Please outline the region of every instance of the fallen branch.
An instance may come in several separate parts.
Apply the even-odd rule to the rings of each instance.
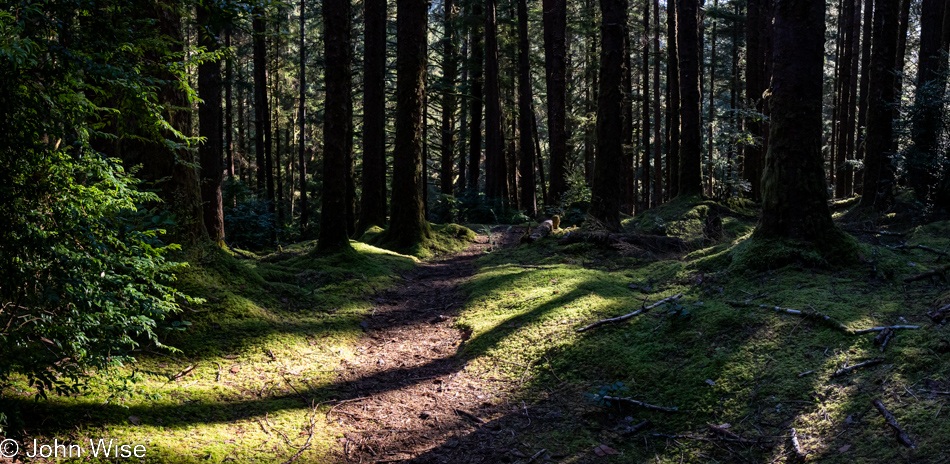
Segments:
[[[941,256],[950,256],[950,253],[944,251],[938,250],[934,248],[923,245],[913,245],[903,244],[892,248],[897,249],[920,249],[931,252],[937,254]]]
[[[893,336],[896,330],[888,328],[880,332],[874,339],[875,345],[879,345],[881,352],[883,352],[887,344]]]
[[[658,406],[646,403],[626,397],[604,396],[602,400],[613,401],[621,401],[648,409],[666,412],[675,412],[679,409],[675,407],[666,407]]]
[[[895,417],[890,413],[879,399],[876,399],[871,402],[877,409],[890,427],[894,429],[898,442],[914,450],[915,446],[905,431],[898,424]]]
[[[531,463],[532,462],[548,450],[545,448],[539,451],[530,457],[527,461],[527,463]]]
[[[814,373],[814,370],[810,370],[810,371],[803,372],[798,374],[797,377],[800,378],[804,377],[813,373]]]
[[[907,277],[902,280],[906,283],[926,279],[935,276],[939,276],[945,278],[945,274],[948,269],[950,269],[950,265],[944,265],[928,271],[912,276]]]
[[[636,311],[620,316],[613,318],[604,319],[580,328],[575,331],[579,332],[583,332],[601,325],[619,323],[636,316],[644,313],[659,306],[676,300],[682,297],[684,293],[678,293],[676,295],[662,299],[653,304],[642,308]]]
[[[707,427],[713,432],[718,435],[731,439],[739,441],[745,440],[737,434],[731,431],[724,427],[719,426],[712,424],[707,424]]]
[[[197,364],[195,365],[191,365],[174,375],[169,378],[169,381],[175,381],[183,377],[191,372],[195,368]]]
[[[807,455],[803,450],[801,446],[798,438],[798,434],[795,428],[791,428],[791,439],[793,450],[797,458],[801,460],[805,459]]]
[[[645,428],[651,424],[649,420],[645,420],[640,423],[626,428],[626,429],[619,431],[623,435],[631,435]]]
[[[933,394],[938,395],[950,395],[950,391],[939,391],[923,389],[918,389],[919,392],[924,392]]]
[[[847,367],[844,367],[834,372],[830,377],[837,377],[848,373],[857,369],[874,365],[878,364],[884,361],[884,358],[877,358]]]
[[[901,329],[920,329],[920,326],[908,325],[897,325],[893,326],[888,326],[874,327],[867,329],[856,330],[851,332],[852,334],[857,335],[874,332],[878,332],[890,329],[894,330]]]
[[[727,301],[727,304],[734,306],[757,307],[772,310],[777,312],[795,315],[822,322],[832,328],[840,330],[846,333],[851,333],[853,332],[841,323],[822,313],[812,308],[812,311],[806,311],[761,304],[750,304],[748,299],[746,302],[736,301]]]
[[[469,419],[478,424],[484,424],[485,422],[484,420],[467,411],[457,408],[453,410],[458,414]]]

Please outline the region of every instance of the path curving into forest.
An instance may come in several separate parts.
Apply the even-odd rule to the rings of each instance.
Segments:
[[[477,272],[475,261],[490,246],[488,237],[481,234],[467,250],[422,264],[404,277],[404,283],[374,296],[374,309],[362,324],[365,333],[357,348],[358,357],[345,365],[338,380],[345,388],[342,399],[327,414],[327,419],[341,429],[343,437],[339,438],[336,453],[342,462],[489,462],[494,451],[490,443],[475,439],[492,418],[508,413],[504,399],[515,389],[512,381],[482,377],[466,369],[466,357],[459,355],[469,334],[456,329],[453,322],[467,299],[461,286]],[[517,241],[517,233],[510,230],[503,234],[502,241]]]

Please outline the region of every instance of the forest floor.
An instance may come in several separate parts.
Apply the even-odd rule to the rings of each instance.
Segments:
[[[756,223],[749,205],[677,200],[623,222],[628,234],[654,239],[609,244],[604,235],[569,227],[531,244],[519,243],[524,226],[470,226],[479,236],[456,226],[438,226],[448,245],[441,255],[423,261],[353,241],[354,252],[326,257],[312,255],[313,241],[265,255],[238,253],[239,259],[210,252],[182,277],[181,287],[207,301],[180,315],[193,324],[184,331],[170,331],[164,341],[183,352],[159,355],[156,347],[143,347],[138,363],[123,369],[125,380],[102,378],[87,393],[35,401],[36,390],[21,382],[4,394],[19,411],[27,438],[76,442],[105,437],[148,446],[147,462],[197,462],[640,463],[791,463],[800,450],[808,463],[950,463],[950,323],[950,288],[940,274],[905,282],[906,278],[946,266],[950,244],[950,221],[919,224],[893,215],[871,220],[851,211],[854,202],[833,205],[837,223],[860,239],[861,263],[844,267],[803,261],[751,271],[733,263],[731,251],[742,245]],[[884,347],[874,342],[880,332],[855,331],[888,325],[916,326],[895,331]],[[878,399],[914,447],[901,443],[874,404]],[[606,324],[581,332],[582,326],[650,307],[620,324]]]

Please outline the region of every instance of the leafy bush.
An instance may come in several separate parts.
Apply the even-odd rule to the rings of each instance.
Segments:
[[[194,301],[168,285],[183,264],[167,261],[166,254],[178,246],[164,244],[159,239],[170,218],[145,212],[139,205],[157,203],[157,196],[136,190],[137,181],[117,163],[94,150],[90,139],[111,140],[116,135],[97,132],[101,115],[119,111],[98,106],[87,98],[114,92],[136,101],[123,116],[153,127],[167,127],[156,99],[155,82],[143,77],[139,68],[141,39],[120,34],[155,34],[129,27],[132,15],[116,15],[118,35],[87,33],[96,27],[69,30],[74,45],[67,53],[61,43],[65,19],[76,17],[77,3],[63,2],[20,3],[15,15],[0,11],[0,110],[0,267],[0,387],[23,376],[43,395],[79,391],[91,372],[108,370],[131,360],[132,349],[147,340],[161,347],[156,331],[159,322],[179,309],[178,301]],[[116,9],[132,7],[125,3]]]

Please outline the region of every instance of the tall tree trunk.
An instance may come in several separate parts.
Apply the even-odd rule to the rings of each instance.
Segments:
[[[651,207],[651,175],[650,162],[651,148],[650,139],[651,135],[650,86],[650,68],[649,64],[650,50],[650,14],[651,0],[643,0],[643,10],[642,19],[643,35],[641,41],[643,45],[641,74],[642,78],[641,94],[642,98],[642,120],[641,145],[642,149],[641,162],[641,173],[642,191],[641,202],[643,210]]]
[[[345,182],[346,186],[345,195],[345,225],[348,237],[356,237],[356,223],[358,218],[356,216],[356,185],[355,168],[354,141],[355,131],[353,121],[353,100],[351,96],[346,103],[346,108],[347,134],[345,140],[345,157],[344,161],[345,165]],[[346,77],[346,84],[352,88],[352,73]],[[354,53],[351,40],[350,54],[348,58],[348,64]],[[348,38],[352,33],[351,27],[348,31]]]
[[[595,177],[592,189],[591,215],[600,221],[611,231],[620,231],[619,215],[623,190],[622,179],[623,148],[621,139],[615,136],[623,127],[622,110],[622,82],[625,57],[624,52],[624,43],[626,8],[626,0],[600,0],[602,15],[601,40],[602,45],[599,98],[597,120],[597,139],[598,147],[595,164]]]
[[[246,183],[247,179],[248,169],[246,165],[249,165],[248,158],[248,141],[245,133],[246,121],[245,106],[244,108],[245,98],[245,93],[239,85],[237,91],[237,104],[238,148],[239,178],[242,183]],[[237,69],[237,82],[244,82],[243,63],[239,58]]]
[[[774,27],[774,70],[772,80],[770,139],[763,182],[762,215],[753,236],[754,240],[779,238],[808,243],[822,251],[835,249],[830,244],[842,235],[833,223],[827,203],[828,197],[821,152],[822,138],[822,84],[824,48],[824,3],[811,0],[783,0],[775,6]]]
[[[366,0],[364,11],[365,24],[364,37],[363,125],[362,130],[363,142],[362,189],[358,232],[362,232],[373,226],[384,226],[386,222],[386,196],[385,111],[386,32],[387,0]]]
[[[265,124],[265,120],[269,122],[269,115],[267,93],[267,63],[265,39],[265,12],[262,6],[254,9],[254,16],[252,20],[253,32],[254,90],[254,97],[256,168],[256,189],[258,195],[264,195],[266,191],[266,159],[268,155],[266,148],[270,143],[270,137],[269,124]]]
[[[305,24],[306,10],[306,0],[300,0],[299,35],[299,72],[298,89],[299,93],[298,104],[298,136],[297,157],[300,189],[300,228],[302,237],[308,237],[309,227],[309,213],[307,179],[307,165],[305,153],[306,139],[305,125],[306,117],[306,50]]]
[[[663,202],[663,175],[661,147],[661,133],[660,78],[660,51],[659,0],[654,0],[653,3],[653,50],[654,54],[653,59],[653,107],[654,129],[653,161],[654,165],[653,188],[653,206],[657,206]]]
[[[350,248],[346,223],[346,181],[347,169],[346,162],[348,145],[346,140],[350,135],[348,105],[351,99],[350,66],[351,53],[350,42],[350,0],[324,0],[322,7],[324,25],[325,63],[325,96],[322,211],[320,221],[320,234],[316,251],[323,253],[345,250]]]
[[[423,0],[397,0],[397,102],[396,111],[391,226],[386,232],[385,241],[397,249],[408,249],[421,243],[431,236],[431,229],[425,217],[425,209],[422,199],[422,154],[424,87],[427,59],[427,2]]]
[[[566,177],[567,145],[566,118],[566,73],[567,67],[566,28],[567,0],[542,0],[544,35],[545,61],[548,113],[549,155],[550,168],[548,197],[552,204],[558,204],[563,194],[567,191]]]
[[[471,72],[471,101],[470,144],[468,175],[468,189],[473,195],[478,189],[480,170],[480,163],[482,148],[482,130],[483,80],[484,82],[483,71],[484,48],[483,44],[484,34],[483,29],[479,22],[482,12],[482,6],[479,0],[473,0],[471,4],[471,54],[469,67]]]
[[[763,96],[764,87],[763,82],[764,56],[759,52],[763,46],[764,32],[761,28],[762,18],[765,14],[764,5],[767,0],[748,0],[746,28],[747,35],[746,82],[747,88],[748,108],[763,114],[765,104]],[[764,142],[764,122],[758,117],[753,117],[747,124],[754,143],[746,145],[743,157],[743,178],[750,183],[750,196],[755,201],[761,200],[762,154],[765,147]]]
[[[468,77],[468,56],[469,40],[467,32],[463,28],[463,32],[460,34],[463,38],[462,48],[460,60],[463,65],[461,70],[460,93],[464,96],[460,104],[459,132],[458,150],[458,178],[456,186],[456,193],[465,190],[467,168],[467,158],[464,153],[467,153],[467,145],[468,111],[470,106],[466,100],[470,94],[470,83]]]
[[[623,166],[624,201],[621,208],[622,212],[629,214],[634,214],[636,208],[635,199],[635,186],[636,166],[635,149],[633,135],[634,118],[633,103],[633,69],[631,45],[630,31],[625,20],[624,37],[624,43],[623,100],[623,125],[621,135],[624,153]]]
[[[234,83],[233,78],[233,62],[232,58],[229,54],[226,60],[225,93],[225,144],[227,163],[226,167],[228,178],[233,180],[234,174],[233,126],[232,91]],[[225,34],[225,47],[230,50],[232,42],[232,27],[228,24]]]
[[[836,173],[834,177],[835,197],[846,197],[851,189],[849,172],[851,168],[845,163],[850,157],[848,143],[849,135],[854,133],[854,109],[850,104],[852,100],[851,96],[857,91],[851,85],[854,71],[852,67],[854,31],[853,25],[855,6],[855,0],[843,0],[843,6],[839,15],[839,41],[841,45],[841,50],[839,63],[838,92],[836,97],[837,121],[836,119],[837,135],[836,146],[834,151],[835,155],[832,161],[832,171]]]
[[[878,211],[884,211],[893,203],[894,169],[891,152],[893,138],[891,106],[894,102],[894,94],[895,78],[893,73],[896,60],[897,36],[899,28],[899,0],[877,0],[874,14],[872,54],[869,72],[870,78],[868,92],[868,113],[864,177],[863,181],[864,191],[861,201],[862,206],[871,207]]]
[[[531,123],[535,149],[539,182],[538,183],[539,188],[542,198],[542,203],[546,206],[550,205],[549,201],[548,190],[546,187],[544,166],[544,162],[541,147],[536,113],[532,108],[531,115]]]
[[[667,145],[667,198],[675,197],[679,191],[679,150],[680,128],[680,98],[679,67],[676,38],[676,7],[667,1],[667,41],[668,45],[667,66],[667,87],[669,91],[669,96],[667,100],[667,107],[669,114]]]
[[[585,122],[584,127],[584,171],[586,184],[591,187],[594,176],[594,156],[596,141],[597,70],[597,59],[599,52],[597,48],[597,33],[598,29],[596,23],[597,13],[592,0],[584,0],[585,21],[590,21],[588,27],[589,34],[585,43],[585,49],[584,58],[585,62],[584,77]]]
[[[499,73],[498,46],[496,16],[496,0],[485,0],[485,160],[486,182],[486,198],[507,201],[508,196],[507,165],[504,152],[504,139],[502,131],[501,98],[499,82]]]
[[[678,194],[682,196],[702,195],[701,152],[701,125],[699,79],[698,26],[698,0],[677,0],[677,42],[679,62],[681,119],[679,182]]]
[[[444,30],[443,45],[443,62],[441,132],[441,161],[440,188],[442,194],[449,195],[453,194],[454,156],[456,148],[455,116],[457,105],[456,93],[457,51],[455,27],[454,0],[445,0],[443,12],[443,26]]]
[[[709,18],[712,24],[712,28],[710,40],[709,77],[708,100],[709,109],[708,107],[707,136],[709,165],[707,183],[707,191],[709,196],[714,196],[714,181],[716,176],[714,167],[715,163],[714,125],[716,116],[715,101],[716,50],[717,32],[717,24],[714,18]],[[714,0],[714,7],[718,9],[719,5],[718,0]]]
[[[198,148],[201,177],[201,194],[204,225],[211,240],[220,244],[224,237],[224,231],[221,184],[223,179],[221,122],[222,118],[221,103],[222,82],[220,60],[206,60],[198,66],[198,92],[202,102],[198,107],[199,125],[199,134],[207,140]],[[198,25],[198,43],[211,53],[215,52],[219,49],[218,36],[220,29],[220,19],[216,11],[206,5],[198,4],[196,8],[196,18]]]
[[[518,67],[519,142],[519,154],[520,160],[519,171],[520,199],[521,207],[527,216],[534,217],[537,213],[536,189],[535,176],[535,158],[533,138],[533,123],[532,94],[529,57],[527,0],[518,0],[518,38],[519,42]]]
[[[870,77],[869,75],[871,55],[873,16],[876,0],[865,0],[864,5],[862,32],[861,71],[858,107],[858,119],[857,126],[858,140],[856,150],[856,159],[861,160],[865,159],[867,127],[868,94]],[[855,193],[863,194],[863,171],[859,177],[855,172]]]
[[[943,45],[944,13],[947,6],[945,2],[940,0],[924,0],[922,4],[920,34],[920,49],[918,63],[915,105],[917,109],[912,120],[912,139],[913,145],[907,163],[907,182],[914,190],[916,198],[923,202],[931,201],[936,176],[933,174],[938,135],[942,128],[943,99],[946,87],[947,57],[943,54],[947,51]]]

